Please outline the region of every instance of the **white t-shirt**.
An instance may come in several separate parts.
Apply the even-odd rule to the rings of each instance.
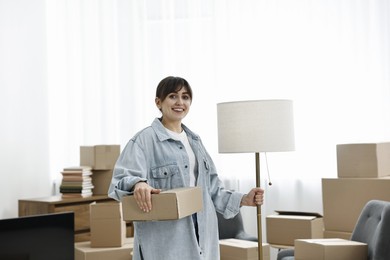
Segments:
[[[189,158],[190,176],[190,186],[192,187],[196,185],[195,168],[195,156],[193,151],[189,143],[187,135],[185,131],[183,131],[180,133],[175,132],[165,128],[170,136],[175,140],[180,141],[181,141],[184,146]]]

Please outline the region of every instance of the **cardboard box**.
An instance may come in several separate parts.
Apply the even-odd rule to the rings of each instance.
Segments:
[[[258,242],[242,240],[238,239],[223,239],[219,241],[220,248],[220,252],[221,260],[258,260]],[[270,260],[270,246],[266,243],[262,243],[263,255],[263,260]]]
[[[124,218],[127,221],[142,221],[165,220],[176,220],[185,217],[202,210],[203,206],[202,195],[202,191],[200,187],[190,187],[188,188],[180,188],[164,191],[159,194],[152,194],[152,210],[149,212],[145,212],[141,211],[134,199],[133,196],[126,196],[122,198],[122,203]]]
[[[271,244],[289,246],[294,246],[294,239],[323,238],[323,232],[324,228],[323,219],[321,215],[317,213],[302,212],[284,211],[275,211],[279,214],[274,215],[270,215],[266,217],[266,224],[267,242]]]
[[[90,218],[91,240],[91,247],[121,247],[125,243],[126,235],[126,223],[123,219],[122,208],[121,203],[113,202],[111,203],[95,203],[90,205]]]
[[[322,178],[322,190],[323,204],[324,224],[325,230],[328,230],[344,232],[352,232],[363,208],[368,201],[375,199],[387,201],[390,201],[390,177],[383,177],[381,178],[345,178],[341,179],[337,178],[330,179]]]
[[[369,178],[382,177],[390,175],[390,143],[364,143],[360,144],[341,144],[337,145],[337,165],[338,177],[341,178],[356,177],[354,178],[365,177]]]
[[[122,260],[131,260],[132,258],[131,254],[133,250],[134,240],[133,238],[127,238],[123,246],[121,247],[115,247],[93,248],[90,245],[90,241],[83,242],[79,242],[75,243],[75,260],[105,260],[109,259]]]
[[[80,146],[80,165],[91,166],[93,170],[110,170],[114,169],[115,164],[120,154],[120,145],[97,145],[93,146]]]
[[[295,241],[295,259],[298,260],[363,260],[367,260],[368,254],[367,244],[359,242],[341,239],[315,239],[303,240],[299,239]]]
[[[111,183],[112,179],[113,170],[93,170],[92,179],[92,183],[94,187],[93,192],[94,195],[106,195],[108,194],[108,190]]]
[[[325,230],[324,233],[324,238],[337,238],[349,240],[351,239],[352,234],[351,232],[347,232],[335,231]]]

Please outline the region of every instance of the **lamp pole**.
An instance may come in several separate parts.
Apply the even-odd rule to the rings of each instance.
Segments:
[[[258,243],[258,258],[259,260],[263,260],[263,256],[262,239],[262,227],[261,220],[262,216],[261,211],[261,205],[257,205],[257,223]],[[257,152],[255,153],[256,165],[256,187],[260,187],[260,182],[261,184],[260,177],[260,157],[259,152]]]

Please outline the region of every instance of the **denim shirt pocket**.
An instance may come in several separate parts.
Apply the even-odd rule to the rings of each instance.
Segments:
[[[178,187],[180,187],[183,185],[180,185],[179,168],[176,164],[168,164],[170,165],[165,165],[157,167],[151,169],[152,185],[154,188],[161,189],[170,189]]]

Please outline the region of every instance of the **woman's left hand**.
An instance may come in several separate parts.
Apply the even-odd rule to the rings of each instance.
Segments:
[[[254,188],[250,190],[250,192],[242,197],[240,206],[254,206],[261,205],[263,204],[264,190],[260,188]]]

